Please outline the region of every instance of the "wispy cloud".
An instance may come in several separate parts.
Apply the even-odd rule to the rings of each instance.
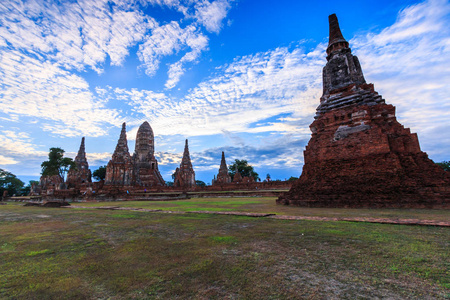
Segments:
[[[30,170],[37,175],[40,169],[40,163],[45,160],[48,153],[44,151],[37,150],[32,138],[27,133],[17,130],[13,130],[4,130],[0,131],[0,154],[0,165],[8,165],[8,169],[15,174],[23,174],[24,169]],[[27,162],[27,167],[21,167],[23,162]]]
[[[177,101],[164,94],[141,90],[114,90],[115,96],[125,100],[150,121],[159,134],[166,135],[181,134],[186,136],[219,134],[224,131],[257,133],[268,132],[300,133],[304,136],[309,136],[309,126],[321,94],[321,70],[325,62],[325,45],[319,44],[315,50],[307,52],[301,47],[281,48],[237,58],[231,64],[218,68],[215,74],[192,90],[183,98]],[[398,107],[399,119],[414,130],[424,134],[421,140],[425,144],[441,135],[439,128],[450,128],[450,110],[448,98],[450,86],[445,83],[450,81],[450,34],[447,22],[450,6],[447,1],[433,0],[409,7],[400,12],[396,22],[380,32],[356,36],[350,40],[351,47],[360,58],[368,82],[374,82],[377,89],[391,103]]]
[[[208,31],[218,33],[222,26],[222,22],[231,7],[231,1],[223,0],[219,0],[210,2],[205,0],[203,1],[198,1],[195,5],[196,11],[194,16],[201,24],[205,26]]]
[[[443,0],[430,0],[406,8],[398,14],[398,18],[394,24],[378,33],[371,33],[353,38],[350,42],[360,59],[367,81],[375,83],[375,87],[385,98],[388,103],[393,104],[397,107],[397,115],[401,123],[406,127],[410,127],[413,132],[418,132],[422,147],[426,151],[441,157],[448,156],[443,149],[450,149],[450,139],[441,133],[450,130],[450,85],[446,84],[450,81],[450,29],[448,22],[450,11],[450,2]]]
[[[128,103],[134,111],[142,113],[145,118],[149,119],[153,127],[161,134],[166,135],[181,134],[186,136],[218,134],[225,130],[232,132],[257,132],[278,131],[283,132],[298,129],[298,125],[305,122],[304,118],[312,115],[317,104],[317,100],[320,96],[321,88],[320,74],[324,59],[315,52],[306,53],[300,48],[291,49],[285,48],[278,48],[267,52],[238,58],[229,65],[219,68],[214,76],[189,92],[184,98],[176,101],[165,94],[144,90],[109,89],[109,97],[120,99]],[[281,114],[291,114],[291,119],[277,120],[259,125],[253,125],[257,122]]]
[[[145,73],[150,76],[153,76],[159,68],[162,57],[174,54],[185,48],[191,49],[179,61],[169,67],[169,78],[166,84],[166,88],[173,88],[178,82],[182,74],[184,73],[183,64],[187,62],[192,62],[199,58],[201,52],[206,49],[208,43],[208,39],[202,32],[192,24],[182,29],[177,22],[173,21],[168,24],[159,27],[153,30],[151,35],[146,38],[144,43],[139,46],[138,57],[144,63]]]
[[[90,92],[88,83],[81,77],[64,70],[54,63],[30,57],[18,51],[10,51],[0,54],[0,75],[2,79],[0,86],[0,111],[7,114],[38,117],[41,121],[41,129],[65,136],[87,135],[94,136],[104,135],[106,131],[105,124],[119,124],[121,119],[117,110],[106,108],[104,102],[96,99],[94,95]]]

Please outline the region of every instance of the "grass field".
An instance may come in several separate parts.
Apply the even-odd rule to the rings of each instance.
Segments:
[[[86,209],[64,209],[33,207],[24,207],[17,203],[0,206],[0,299],[248,299],[360,299],[367,298],[412,299],[450,299],[450,261],[449,257],[450,229],[441,227],[393,225],[345,222],[295,221],[233,216],[194,214],[176,214]],[[372,216],[445,220],[449,215],[449,211],[320,209],[302,209],[271,205],[274,199],[256,198],[220,198],[162,202],[127,202],[79,204],[83,206],[113,205],[172,210],[209,210],[265,212],[322,216]]]
[[[244,197],[242,198],[193,198],[188,200],[168,201],[132,201],[110,202],[80,203],[72,203],[72,206],[94,207],[111,206],[156,209],[178,211],[233,211],[244,212],[271,213],[283,215],[296,215],[326,217],[364,217],[417,219],[421,220],[428,219],[440,221],[448,221],[450,218],[450,212],[446,210],[412,209],[353,209],[317,208],[306,208],[292,207],[275,204],[276,197]]]

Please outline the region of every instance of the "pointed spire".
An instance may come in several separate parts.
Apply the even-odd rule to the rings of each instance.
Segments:
[[[81,165],[88,166],[85,150],[85,137],[82,137],[82,138],[79,150],[74,160],[76,164],[78,169],[79,169],[83,166]]]
[[[326,51],[329,56],[332,51],[333,51],[344,48],[348,48],[349,46],[348,42],[346,41],[341,32],[338,20],[336,14],[331,14],[333,15],[329,15],[329,42],[328,47]]]
[[[126,141],[126,124],[125,121],[122,125],[122,127],[120,137],[119,139],[121,140],[125,139]]]
[[[227,170],[227,168],[225,158],[224,151],[222,151],[222,155],[220,169],[223,169]]]
[[[188,144],[188,139],[186,139],[185,142],[185,146],[183,155],[180,167],[183,167],[183,169],[188,168],[188,169],[192,169],[192,165],[190,157],[189,149]]]
[[[80,146],[78,153],[76,157],[77,160],[77,158],[79,159],[84,158],[86,157],[85,148],[85,137],[82,137],[81,143]]]
[[[187,156],[185,155],[189,156],[188,140],[189,139],[186,139],[185,142],[184,155],[182,156]]]
[[[114,152],[113,155],[113,160],[120,159],[118,160],[123,160],[125,156],[129,157],[129,152],[127,142],[126,129],[126,125],[125,121],[122,125],[122,127],[119,139]]]

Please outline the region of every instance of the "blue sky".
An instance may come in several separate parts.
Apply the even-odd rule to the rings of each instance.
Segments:
[[[156,137],[156,154],[163,177],[167,180],[181,161],[185,138],[189,138],[190,152],[197,179],[209,182],[218,171],[222,150],[230,164],[234,159],[247,159],[262,178],[269,172],[274,180],[301,175],[304,148],[310,137],[309,127],[322,92],[321,71],[326,62],[325,54],[328,32],[328,14],[337,13],[343,34],[360,60],[367,81],[375,84],[375,88],[389,103],[397,106],[397,118],[405,126],[418,133],[422,149],[435,161],[450,160],[450,2],[441,0],[414,1],[322,1],[318,4],[312,1],[225,0],[57,1],[16,1],[4,0],[0,4],[0,166],[26,180],[39,178],[41,162],[45,160],[50,147],[62,147],[71,158],[76,155],[82,136],[86,136],[86,148],[89,164],[93,170],[109,161],[118,139],[122,122],[126,122],[130,152],[134,151],[135,136],[139,125],[146,120],[151,124]]]

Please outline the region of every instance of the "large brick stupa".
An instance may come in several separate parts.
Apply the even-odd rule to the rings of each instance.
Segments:
[[[421,151],[417,135],[401,125],[396,119],[394,106],[386,104],[384,99],[374,89],[374,85],[366,83],[357,57],[352,54],[348,43],[341,33],[336,15],[329,15],[330,30],[329,43],[327,50],[327,63],[323,70],[323,92],[314,121],[310,126],[312,136],[304,152],[304,165],[302,175],[289,191],[277,200],[278,204],[314,207],[403,207],[426,208],[450,208],[450,173],[445,171],[428,158],[427,154]]]

